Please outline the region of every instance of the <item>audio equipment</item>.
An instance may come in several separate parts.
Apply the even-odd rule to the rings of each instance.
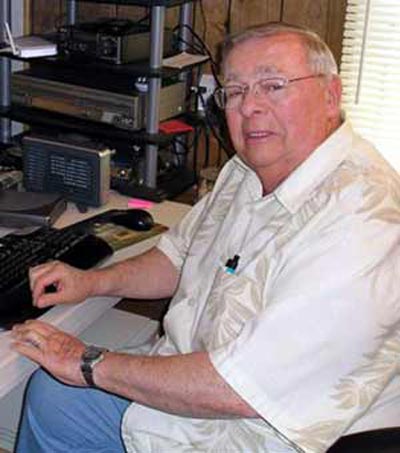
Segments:
[[[135,86],[135,79],[131,77],[127,79],[110,75],[83,80],[77,73],[70,77],[67,71],[61,71],[54,68],[41,68],[18,71],[12,74],[12,84],[11,95],[13,103],[29,107],[34,107],[80,118],[109,124],[122,129],[135,130],[142,130],[145,126],[148,97],[145,92],[138,90]],[[166,80],[161,88],[159,116],[160,121],[179,115],[185,111],[186,95],[186,84],[182,81],[170,82]]]
[[[57,32],[58,50],[60,54],[68,55],[78,57],[87,57],[118,65],[142,60],[150,58],[150,26],[145,24],[134,22],[128,19],[108,18],[92,22],[80,23],[60,27]],[[164,31],[164,41],[163,48],[164,56],[169,56],[174,52],[173,37],[173,31],[167,28]]]
[[[23,163],[24,185],[27,190],[35,192],[61,193],[67,199],[75,202],[81,206],[99,206],[105,203],[108,199],[110,183],[110,157],[113,151],[82,136],[75,134],[61,134],[57,137],[49,137],[37,135],[27,135],[22,140],[23,152]]]

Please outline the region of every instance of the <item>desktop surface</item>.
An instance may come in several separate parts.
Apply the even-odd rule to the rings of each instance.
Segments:
[[[42,315],[40,318],[56,326],[73,334],[79,334],[117,303],[121,299],[117,297],[97,297],[89,299],[83,303],[74,305],[55,306]],[[20,357],[10,349],[10,332],[0,332],[0,399],[20,383],[35,369],[36,365],[24,358]],[[80,213],[75,205],[69,204],[65,213],[56,221],[55,226],[64,227],[88,218],[96,214],[112,209],[128,209],[128,198],[113,192],[108,203],[100,208],[91,208],[85,213]],[[165,201],[159,204],[154,204],[150,211],[156,222],[163,225],[172,226],[182,218],[190,209],[189,205],[169,201]],[[105,265],[142,253],[155,245],[158,237],[152,236],[131,246],[125,247],[115,252],[104,264]],[[0,227],[0,235],[10,233],[10,229]]]
[[[54,325],[61,329],[79,337],[88,343],[103,345],[111,349],[118,349],[126,341],[130,344],[144,344],[158,331],[158,323],[146,317],[113,308],[121,299],[117,297],[96,297],[76,305],[55,306],[42,315],[41,319]],[[13,451],[20,412],[22,405],[23,391],[29,376],[35,369],[37,365],[25,358],[20,356],[10,348],[11,339],[9,331],[0,332],[0,453],[4,447],[8,451]],[[75,205],[69,204],[67,210],[57,221],[55,225],[61,228],[110,209],[127,209],[130,199],[113,192],[108,203],[100,208],[90,208],[88,212],[84,214],[80,213]],[[170,227],[180,220],[190,209],[190,205],[166,201],[159,204],[154,204],[150,211],[156,223]],[[143,252],[152,247],[157,241],[157,237],[153,236],[129,246],[118,249],[105,264],[111,263]],[[10,229],[0,228],[0,236],[9,233]],[[149,307],[155,304],[145,304]]]
[[[0,327],[10,328],[15,324],[31,318],[36,318],[47,310],[33,308],[29,282],[29,268],[53,260],[58,260],[80,269],[89,269],[101,263],[115,252],[121,249],[159,234],[168,228],[163,225],[156,223],[150,213],[144,209],[131,208],[127,209],[111,209],[63,228],[44,227],[33,229],[27,229],[0,237]]]

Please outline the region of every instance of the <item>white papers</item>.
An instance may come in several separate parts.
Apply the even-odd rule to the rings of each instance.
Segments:
[[[38,57],[53,56],[57,54],[57,45],[54,43],[38,36],[31,35],[14,38],[11,33],[8,23],[4,24],[9,47],[1,48],[1,52],[10,51],[16,56],[23,58],[31,58]]]
[[[192,54],[185,52],[181,52],[181,53],[165,59],[163,61],[163,66],[173,68],[180,69],[204,62],[208,60],[210,56],[199,54]]]

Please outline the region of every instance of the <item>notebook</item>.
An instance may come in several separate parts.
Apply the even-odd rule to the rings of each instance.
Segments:
[[[55,221],[65,210],[67,205],[65,200],[61,195],[53,194],[30,192],[22,192],[11,190],[0,190],[0,226],[12,228],[17,228],[31,226],[51,226]]]
[[[31,58],[38,57],[53,56],[57,54],[57,45],[54,43],[38,36],[31,35],[15,38],[13,37],[8,23],[7,22],[3,23],[5,27],[7,43],[9,46],[0,50],[1,52],[10,51],[16,56],[23,58]]]
[[[204,62],[210,59],[210,57],[206,55],[198,54],[192,54],[184,51],[180,53],[171,57],[163,59],[163,66],[173,68],[179,69],[183,69],[190,66]]]

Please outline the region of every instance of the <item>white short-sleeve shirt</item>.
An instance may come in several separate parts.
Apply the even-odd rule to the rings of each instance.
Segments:
[[[173,354],[207,351],[216,370],[233,389],[261,415],[258,419],[210,420],[176,416],[132,403],[124,416],[122,431],[127,451],[138,452],[200,452],[323,452],[341,436],[353,432],[398,424],[400,419],[400,178],[370,145],[353,132],[349,123],[345,123],[332,135],[272,193],[263,197],[260,180],[238,157],[234,157],[223,169],[212,193],[199,202],[181,223],[162,237],[159,247],[181,272],[180,283],[164,321],[165,335],[154,347],[152,354]],[[226,263],[236,255],[240,256],[235,273],[227,272]]]

